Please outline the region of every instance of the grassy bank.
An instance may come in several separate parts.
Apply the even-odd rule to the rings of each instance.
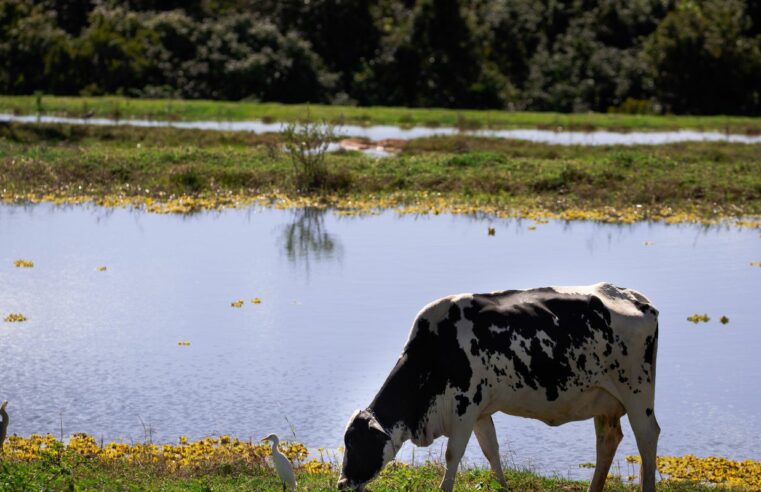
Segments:
[[[322,119],[337,123],[365,125],[435,126],[458,127],[467,129],[488,128],[530,128],[591,130],[600,129],[623,130],[657,130],[680,129],[712,130],[726,132],[749,134],[761,134],[761,118],[720,116],[672,116],[587,113],[579,114],[498,111],[492,110],[454,110],[430,108],[370,107],[311,105],[287,105],[272,103],[210,101],[202,100],[167,100],[131,99],[120,97],[71,97],[43,96],[39,99],[35,96],[0,96],[0,113],[29,114],[43,114],[78,117],[132,118],[166,120],[261,120],[267,122],[285,122],[303,119],[308,110],[313,118]]]
[[[264,492],[281,492],[282,487],[274,472],[265,469],[236,472],[217,471],[200,476],[181,476],[165,474],[141,467],[125,465],[101,465],[80,461],[71,464],[47,463],[0,463],[0,491],[39,490],[61,491],[68,490],[137,490],[170,491],[223,491],[254,490]],[[415,491],[436,491],[444,471],[439,464],[411,468],[398,467],[387,470],[368,486],[368,490],[376,492]],[[506,474],[511,490],[530,492],[558,492],[587,491],[588,483],[557,478],[550,478],[523,471],[508,470]],[[458,473],[455,491],[500,491],[489,470],[471,469]],[[338,475],[332,472],[328,474],[302,473],[296,474],[300,491],[325,491],[334,490]],[[723,492],[736,489],[698,484],[693,482],[661,483],[658,490],[664,492]],[[605,490],[609,492],[632,492],[640,490],[638,486],[627,484],[611,478]]]
[[[267,461],[271,451],[268,446],[225,436],[211,437],[192,442],[181,436],[179,444],[117,443],[98,444],[93,437],[83,434],[75,434],[65,443],[49,435],[34,435],[27,438],[12,436],[4,446],[4,454],[0,455],[0,491],[39,490],[198,490],[250,490],[279,492],[281,487],[279,480]],[[675,475],[679,480],[670,479],[662,482],[659,488],[662,492],[699,492],[732,490],[721,485],[752,486],[758,483],[759,462],[733,462],[716,458],[696,459],[687,458],[659,458],[659,467],[662,472]],[[298,443],[281,443],[280,450],[293,462],[300,490],[335,490],[338,474],[340,455],[320,450],[320,458],[309,458],[305,447]],[[428,461],[418,467],[396,462],[389,464],[371,484],[370,491],[417,491],[436,490],[445,470],[441,463]],[[541,476],[531,472],[508,469],[506,473],[512,491],[585,491],[589,485],[585,482]],[[489,469],[465,467],[458,472],[455,491],[500,490]],[[626,492],[639,489],[631,483],[635,476],[618,477],[610,476],[605,490],[612,492]],[[714,480],[712,485],[700,485],[695,480]],[[627,465],[631,474],[637,465]]]
[[[321,190],[308,196],[299,195],[293,176],[293,162],[281,149],[281,136],[168,129],[0,124],[0,189],[6,202],[25,197],[71,199],[78,197],[110,198],[110,202],[162,203],[184,197],[192,209],[194,199],[201,209],[267,196],[289,197],[304,205],[317,204],[364,209],[402,205],[415,212],[487,212],[502,215],[542,215],[628,222],[641,219],[704,220],[761,214],[761,145],[737,145],[722,143],[696,143],[632,147],[586,147],[554,146],[497,139],[441,137],[410,141],[394,158],[374,159],[355,152],[327,154],[328,174]]]

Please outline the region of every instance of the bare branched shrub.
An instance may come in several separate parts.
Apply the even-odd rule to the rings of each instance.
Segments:
[[[328,180],[329,173],[325,159],[325,155],[331,142],[335,139],[335,127],[330,123],[323,121],[315,121],[307,114],[307,119],[298,123],[290,123],[285,126],[283,133],[285,144],[285,151],[292,161],[294,168],[294,175],[297,188],[303,191],[312,191],[324,187]]]

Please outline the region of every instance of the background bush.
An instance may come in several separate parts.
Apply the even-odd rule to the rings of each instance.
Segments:
[[[8,94],[121,94],[139,97],[169,97],[381,105],[430,106],[537,110],[761,114],[761,0],[381,0],[39,0],[0,0],[0,92]]]

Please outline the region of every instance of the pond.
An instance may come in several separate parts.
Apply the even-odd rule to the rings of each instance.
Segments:
[[[386,125],[368,126],[345,125],[336,127],[337,134],[374,140],[397,139],[406,140],[434,136],[458,135],[499,138],[530,141],[545,144],[594,146],[609,145],[659,145],[679,142],[712,141],[751,144],[761,143],[761,135],[749,135],[725,133],[716,131],[677,130],[673,131],[638,131],[624,132],[602,131],[559,131],[535,129],[491,130],[470,130],[466,131],[449,127],[420,127],[404,128]],[[145,127],[171,127],[175,128],[226,131],[244,131],[258,133],[279,132],[283,130],[283,123],[267,123],[260,121],[183,121],[179,122],[155,120],[91,118],[0,114],[0,122],[38,123],[111,126],[118,125]],[[382,158],[388,154],[376,155]]]
[[[761,437],[761,329],[757,312],[761,270],[749,262],[761,260],[759,231],[726,227],[645,223],[622,225],[553,221],[543,225],[529,221],[451,216],[401,216],[391,211],[360,219],[317,210],[281,210],[254,207],[184,216],[151,214],[136,210],[41,204],[0,206],[0,314],[23,313],[29,320],[23,323],[0,323],[0,399],[11,400],[12,432],[20,434],[85,432],[106,440],[174,442],[183,433],[192,439],[222,433],[257,439],[271,432],[303,441],[311,448],[340,446],[345,423],[354,409],[367,406],[397,359],[417,311],[429,301],[451,293],[607,281],[641,290],[661,311],[656,410],[662,429],[659,454],[695,454],[757,459]],[[501,415],[494,420],[509,464],[530,467],[543,473],[585,478],[592,472],[577,465],[594,461],[594,432],[591,420],[550,429],[540,422]],[[624,456],[637,451],[628,422],[624,419],[625,436],[616,458],[625,474]],[[427,449],[415,450],[416,460],[443,452],[443,439]],[[484,463],[473,438],[467,456],[470,463]],[[711,322],[690,324],[687,315],[706,312]],[[34,268],[15,268],[16,259],[33,260]],[[402,455],[411,460],[413,447],[406,443]],[[241,308],[230,307],[238,298],[246,301]],[[725,326],[717,321],[722,315],[731,319]]]

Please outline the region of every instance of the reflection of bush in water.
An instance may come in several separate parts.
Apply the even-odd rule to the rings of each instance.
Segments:
[[[326,210],[311,208],[295,210],[294,220],[285,226],[282,238],[284,247],[289,260],[295,261],[302,260],[308,262],[312,258],[318,260],[329,258],[340,257],[342,253],[341,244],[325,230],[324,217]]]

